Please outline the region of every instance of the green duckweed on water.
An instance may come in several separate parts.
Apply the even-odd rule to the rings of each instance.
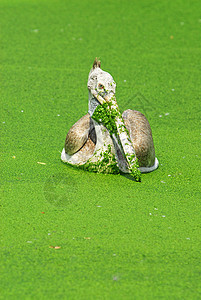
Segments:
[[[200,220],[201,203],[200,174],[200,99],[201,31],[200,1],[178,0],[163,1],[111,0],[101,2],[92,0],[0,0],[0,55],[1,59],[0,120],[0,251],[1,255],[0,272],[0,300],[31,299],[122,300],[201,299]],[[156,153],[160,166],[155,172],[141,175],[142,179],[140,184],[125,174],[118,175],[88,172],[62,163],[60,157],[66,135],[71,126],[88,112],[88,91],[86,86],[89,72],[94,60],[98,56],[102,62],[102,69],[113,75],[117,84],[116,95],[120,111],[132,109],[142,112],[147,118],[151,126]]]

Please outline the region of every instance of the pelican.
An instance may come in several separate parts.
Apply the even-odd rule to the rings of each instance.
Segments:
[[[90,71],[87,84],[89,92],[88,108],[88,113],[76,122],[70,129],[67,134],[64,147],[61,156],[61,160],[66,163],[83,168],[87,170],[102,173],[112,173],[116,174],[121,172],[126,173],[130,173],[136,181],[140,181],[140,174],[151,172],[158,168],[159,163],[156,157],[151,128],[149,123],[145,116],[139,111],[128,109],[121,114],[115,96],[116,84],[113,78],[109,73],[102,70],[100,61],[96,58]]]

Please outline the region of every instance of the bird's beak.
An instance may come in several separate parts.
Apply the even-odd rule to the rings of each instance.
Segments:
[[[108,94],[103,97],[96,92],[98,91],[93,91],[92,94],[99,102],[101,104],[108,102],[116,102],[116,98],[114,93],[112,93]]]
[[[92,94],[100,103],[101,104],[105,103],[107,101],[95,91],[93,91]]]
[[[97,99],[100,104],[107,103],[105,102],[110,102],[114,103],[115,102],[116,104],[116,99],[115,94],[111,92],[111,93],[108,94],[103,97],[96,92],[98,91],[93,91],[91,92],[93,96]]]
[[[116,105],[116,98],[114,93],[112,92],[110,93],[104,97],[104,98],[106,102],[110,102],[114,104],[115,103]]]

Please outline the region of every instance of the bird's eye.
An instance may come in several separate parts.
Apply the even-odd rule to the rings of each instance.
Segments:
[[[98,87],[100,89],[104,89],[104,86],[101,84],[99,84]]]

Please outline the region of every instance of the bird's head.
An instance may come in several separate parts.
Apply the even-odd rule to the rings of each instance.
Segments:
[[[116,84],[112,76],[107,72],[103,71],[100,67],[101,66],[100,61],[97,60],[97,57],[94,62],[93,67],[89,73],[88,84],[89,94],[90,92],[91,96],[95,98],[102,104],[113,96],[115,95],[116,85]]]

